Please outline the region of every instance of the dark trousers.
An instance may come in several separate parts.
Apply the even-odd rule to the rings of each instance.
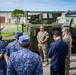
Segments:
[[[65,75],[65,66],[62,67],[57,70],[54,70],[51,66],[51,71],[50,75]]]

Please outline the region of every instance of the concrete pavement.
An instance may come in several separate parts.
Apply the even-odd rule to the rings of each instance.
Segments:
[[[76,75],[76,54],[72,54],[70,58],[70,75]],[[43,64],[43,73],[44,71],[43,75],[50,75],[50,64],[46,66]]]

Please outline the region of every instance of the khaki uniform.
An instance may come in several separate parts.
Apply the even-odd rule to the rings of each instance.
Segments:
[[[63,39],[67,44],[68,42],[68,55],[66,56],[65,63],[65,69],[66,75],[69,71],[70,65],[70,57],[72,45],[72,39],[70,35],[65,35],[63,38]]]
[[[48,61],[48,58],[47,53],[48,55],[47,46],[47,42],[43,42],[45,43],[38,43],[38,47],[39,51],[42,61]],[[42,41],[47,38],[49,38],[48,32],[46,31],[43,32],[39,31],[37,36],[37,40],[38,38],[41,42]]]

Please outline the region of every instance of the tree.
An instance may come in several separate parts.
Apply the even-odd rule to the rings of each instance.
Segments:
[[[71,12],[71,10],[68,10],[66,14],[69,15]]]
[[[68,10],[66,13],[66,15],[72,15],[76,14],[76,10],[72,11],[73,10]]]
[[[16,9],[14,10],[13,10],[12,14],[12,18],[14,18],[16,22],[17,26],[17,31],[18,29],[18,25],[20,22],[21,17],[24,15],[24,11],[22,10]]]

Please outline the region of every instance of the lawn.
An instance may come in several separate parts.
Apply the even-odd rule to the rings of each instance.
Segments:
[[[75,27],[76,27],[76,24],[73,24],[70,26]]]
[[[14,28],[1,32],[1,36],[4,38],[9,36],[13,34],[17,31],[17,28]],[[15,24],[14,24],[4,24],[7,26],[12,26],[10,25],[15,26]],[[23,26],[19,25],[19,31],[22,31],[22,27]],[[76,24],[72,24],[72,27],[75,27],[76,25]]]
[[[9,29],[1,32],[1,36],[4,38],[8,36],[10,36],[14,34],[17,30],[17,28],[11,28],[13,29]],[[22,28],[20,24],[19,27],[19,31],[22,31]],[[13,23],[12,25],[14,25]],[[9,26],[9,25],[8,24],[8,26]]]

